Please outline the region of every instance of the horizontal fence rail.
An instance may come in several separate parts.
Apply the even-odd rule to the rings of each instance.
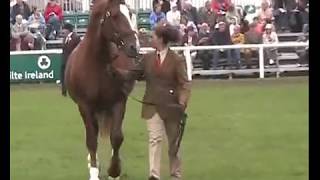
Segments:
[[[251,44],[231,45],[209,46],[183,46],[171,47],[172,50],[177,51],[184,51],[184,55],[187,62],[188,72],[189,77],[190,79],[193,73],[191,58],[191,51],[207,50],[222,49],[236,49],[251,48],[255,48],[259,50],[259,76],[260,78],[264,78],[264,72],[265,74],[264,65],[264,48],[272,48],[293,47],[309,47],[309,43],[303,42],[285,42],[287,43],[265,44]],[[53,49],[51,50],[46,50],[24,51],[12,51],[11,50],[10,55],[36,54],[61,54],[63,50],[59,49]],[[149,51],[153,51],[154,49],[150,47],[140,48],[141,53],[145,53]]]

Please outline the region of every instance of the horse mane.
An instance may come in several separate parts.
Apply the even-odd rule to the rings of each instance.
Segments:
[[[91,13],[87,30],[84,41],[87,41],[87,46],[92,47],[97,47],[93,49],[96,50],[98,55],[99,53],[100,59],[109,60],[110,58],[110,52],[111,42],[109,41],[105,42],[107,41],[105,39],[100,37],[101,33],[100,34],[101,28],[101,20],[104,15],[109,4],[109,0],[95,0],[93,6]]]
[[[109,5],[109,0],[95,0],[91,13],[89,22],[88,26],[87,31],[93,33],[91,32],[95,32],[99,27],[102,16],[106,13],[107,6]]]

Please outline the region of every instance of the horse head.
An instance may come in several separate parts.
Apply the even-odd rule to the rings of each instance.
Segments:
[[[101,29],[101,36],[107,40],[112,42],[116,45],[119,50],[124,51],[127,56],[131,58],[135,58],[138,56],[140,47],[137,32],[135,29],[130,17],[130,12],[127,6],[120,0],[109,0],[107,4],[103,10],[103,15],[100,21]],[[102,1],[104,0],[99,0]]]
[[[111,61],[112,66],[116,71],[127,79],[131,76],[131,72],[135,72],[136,70],[140,68],[140,64],[141,60],[139,54],[140,45],[136,31],[130,17],[130,12],[127,6],[125,5],[123,0],[95,0],[93,6],[92,13],[100,18],[99,36],[103,38],[107,42],[110,44]]]

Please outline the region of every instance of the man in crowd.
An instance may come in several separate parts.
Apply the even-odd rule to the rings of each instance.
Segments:
[[[21,15],[24,21],[27,21],[30,15],[31,15],[31,11],[29,6],[25,1],[21,0],[17,0],[15,5],[12,8],[11,15],[12,23],[15,24],[15,19],[17,15]]]
[[[296,0],[274,0],[273,5],[275,19],[276,25],[276,29],[279,30],[284,31],[289,30],[289,20],[293,10],[296,8]]]
[[[210,29],[209,25],[205,23],[202,23],[199,27],[199,38],[198,45],[200,46],[209,45]],[[197,58],[201,60],[202,61],[202,65],[204,70],[209,70],[210,66],[210,60],[212,59],[212,55],[211,50],[199,50],[197,53]]]
[[[166,20],[166,16],[164,12],[161,11],[161,4],[157,4],[155,5],[155,9],[150,15],[150,20],[151,28],[154,29],[156,25],[160,22],[164,20]]]
[[[216,25],[218,29],[213,31],[211,35],[210,36],[210,40],[209,40],[211,45],[231,45],[232,43],[229,31],[228,26],[225,22],[221,21]],[[220,52],[225,52],[227,55],[228,64],[231,65],[235,64],[234,63],[231,54],[231,50],[229,49],[222,49],[220,50],[216,49],[211,52],[213,52],[213,56],[212,63],[213,69],[217,69],[219,58],[220,60]]]
[[[199,22],[201,26],[204,22],[205,23],[211,27],[215,25],[216,21],[216,17],[214,13],[211,8],[211,3],[210,1],[206,1],[205,6],[200,8],[198,14],[199,14],[198,18],[199,16]]]
[[[15,19],[15,24],[13,25],[11,31],[12,29],[11,35],[12,33],[12,43],[15,44],[15,50],[19,51],[24,50],[28,50],[33,49],[34,44],[34,40],[32,35],[28,30],[28,29],[27,25],[22,23],[23,18],[22,15],[17,15]]]
[[[272,24],[267,24],[265,28],[265,31],[263,35],[263,43],[266,44],[271,44],[278,43],[278,37],[274,29]],[[265,48],[265,52],[267,57],[266,59],[269,59],[269,64],[271,65],[277,62],[277,48],[272,47],[270,48]],[[267,61],[265,61],[265,66],[267,63]]]
[[[198,21],[198,13],[196,8],[192,6],[192,2],[189,0],[188,0],[184,2],[184,6],[182,7],[183,9],[181,13],[181,15],[183,19],[183,21],[188,21],[186,22],[190,21],[193,22],[197,27]]]
[[[265,21],[266,23],[270,23],[273,18],[273,9],[269,7],[269,3],[265,0],[263,0],[261,4],[261,9],[259,13],[258,11],[258,17],[260,21]]]
[[[66,88],[64,82],[64,76],[65,68],[68,58],[71,53],[81,41],[80,36],[77,35],[76,32],[73,32],[73,28],[74,28],[72,25],[67,23],[68,24],[65,24],[62,30],[62,33],[64,37],[63,42],[63,46],[62,61],[63,59],[61,66],[61,85],[62,95],[65,96],[67,95]]]
[[[161,10],[165,15],[169,10],[170,12],[170,4],[169,0],[153,0],[153,10],[156,11],[156,8],[157,4],[160,4],[161,8]]]

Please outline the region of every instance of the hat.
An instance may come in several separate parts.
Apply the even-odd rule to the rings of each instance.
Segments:
[[[64,24],[63,29],[66,29],[70,31],[71,33],[73,30],[74,26],[72,25],[73,24],[68,23]]]
[[[271,24],[266,24],[265,29],[272,29],[273,27],[273,25]]]

